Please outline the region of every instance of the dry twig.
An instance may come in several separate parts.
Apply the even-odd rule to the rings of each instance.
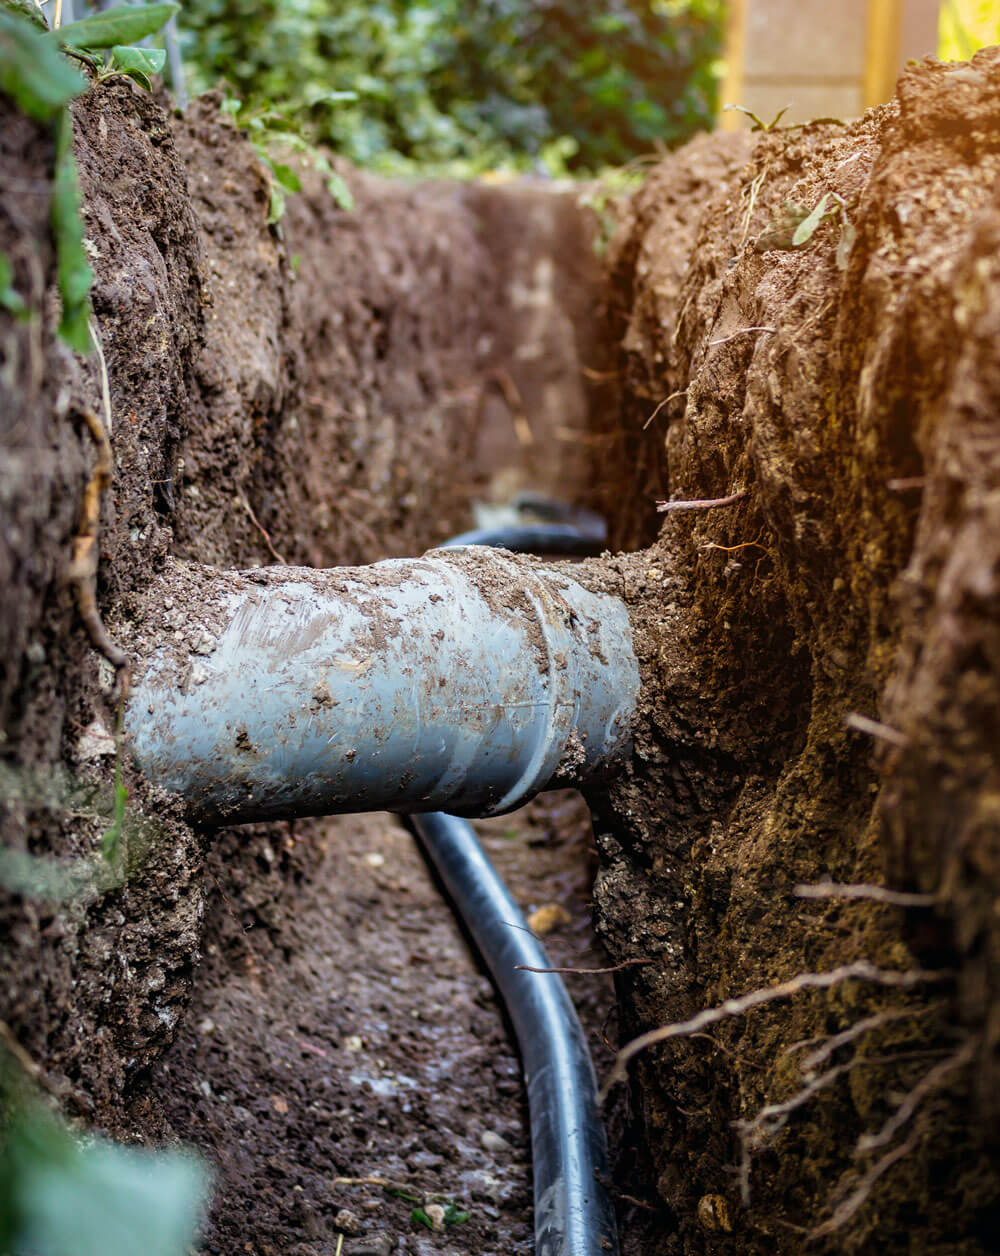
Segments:
[[[687,396],[687,389],[672,393],[661,401],[650,415],[643,425],[641,430],[645,431],[664,407],[672,401]]]
[[[702,499],[671,501],[660,500],[656,502],[656,508],[659,513],[663,513],[684,510],[705,509],[730,505],[747,496],[748,489],[742,489],[728,496],[714,499]]]
[[[618,965],[607,967],[590,968],[558,967],[545,968],[522,965],[514,965],[515,970],[537,973],[546,973],[592,975],[611,974],[634,966],[647,966],[656,962],[655,960],[637,958],[624,961]]]
[[[712,347],[724,344],[734,339],[747,334],[758,333],[763,333],[776,334],[777,329],[771,327],[761,326],[751,326],[739,330],[729,335],[719,339],[708,342],[708,346]]]
[[[862,980],[889,987],[904,988],[951,979],[955,975],[949,970],[882,970],[867,960],[860,960],[825,972],[805,972],[775,986],[756,990],[738,998],[727,1000],[716,1007],[703,1009],[689,1020],[658,1027],[635,1038],[620,1051],[600,1096],[602,1102],[612,1086],[626,1077],[628,1063],[638,1054],[652,1046],[674,1038],[686,1037],[708,1026],[745,1013],[759,1006],[788,998],[808,989],[828,989],[849,980]]]
[[[281,565],[287,565],[286,561],[275,548],[269,533],[260,522],[245,496],[240,495],[238,499],[248,515],[251,521],[263,537],[268,550],[273,558]]]
[[[924,907],[933,905],[941,900],[937,893],[924,893],[897,891],[881,886],[863,883],[855,884],[836,883],[829,880],[824,880],[813,884],[800,884],[795,886],[793,892],[798,898],[815,899],[825,899],[834,898],[854,900],[870,900],[886,904],[903,907]]]

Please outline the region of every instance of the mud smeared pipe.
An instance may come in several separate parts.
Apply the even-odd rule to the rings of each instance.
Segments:
[[[140,766],[152,781],[186,798],[193,819],[214,824],[374,810],[492,815],[517,807],[550,784],[582,784],[612,775],[627,757],[639,679],[627,610],[618,597],[585,589],[562,568],[479,547],[432,551],[422,558],[323,571],[272,567],[238,574],[172,561],[151,600],[156,609],[128,643],[136,674],[124,726]]]

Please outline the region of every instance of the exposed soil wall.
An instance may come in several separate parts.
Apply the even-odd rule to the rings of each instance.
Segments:
[[[566,481],[540,436],[554,409],[569,432],[586,434],[595,420],[581,366],[598,339],[597,262],[587,247],[589,226],[572,197],[542,187],[409,188],[349,173],[357,208],[343,212],[314,178],[278,227],[268,225],[268,180],[252,149],[208,96],[177,117],[125,81],[99,84],[73,107],[88,246],[95,270],[94,309],[110,400],[114,475],[101,509],[98,605],[111,632],[141,609],[146,583],[169,552],[228,565],[350,563],[415,552],[472,523],[471,501],[492,483],[569,492],[591,476],[587,440],[574,442],[575,468]],[[217,892],[203,870],[203,837],[184,823],[177,803],[159,796],[122,764],[130,793],[120,854],[108,865],[95,855],[112,818],[116,715],[110,666],[90,644],[68,578],[69,556],[96,450],[83,414],[105,415],[100,358],[77,359],[59,343],[48,208],[52,150],[47,136],[0,100],[0,243],[37,318],[22,324],[0,310],[3,529],[0,533],[3,844],[36,861],[3,865],[0,1019],[45,1071],[49,1087],[104,1127],[126,1133],[119,1101],[174,1036],[199,958],[206,896]],[[265,928],[277,911],[274,880],[301,877],[304,855],[269,829],[257,827],[233,839],[255,872],[240,890]],[[90,889],[67,904],[38,885],[53,858],[73,865]],[[517,220],[520,254],[504,257],[495,224]],[[479,430],[489,420],[511,434],[480,449]],[[559,329],[536,354],[538,320]]]
[[[656,408],[656,447],[635,459],[634,492],[680,499],[738,498],[715,508],[668,513],[655,546],[620,566],[622,586],[638,613],[646,688],[634,775],[613,788],[599,839],[605,862],[596,894],[602,930],[617,960],[654,956],[658,962],[619,975],[629,1035],[755,989],[864,958],[887,970],[956,970],[957,977],[889,992],[863,981],[798,996],[648,1051],[635,1063],[633,1096],[647,1133],[656,1191],[673,1215],[656,1251],[800,1252],[812,1232],[815,1250],[944,1253],[995,1250],[997,1181],[988,1149],[996,1090],[998,821],[1000,673],[1000,492],[996,248],[1000,219],[1000,50],[985,51],[968,66],[915,65],[902,77],[897,100],[853,125],[818,124],[759,136],[745,165],[736,140],[705,139],[664,162],[635,198],[615,249],[628,441]],[[936,905],[907,909],[866,900],[800,900],[793,887],[827,878],[940,896]],[[802,1074],[803,1043],[857,1026],[868,1016],[880,1019]],[[793,250],[794,225],[829,192],[844,206]],[[733,1123],[794,1100],[744,1132],[749,1160]],[[846,1220],[854,1190],[870,1198]]]

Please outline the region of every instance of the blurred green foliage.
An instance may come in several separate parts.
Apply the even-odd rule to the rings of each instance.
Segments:
[[[189,1254],[211,1190],[209,1172],[200,1160],[183,1151],[155,1151],[121,1146],[100,1137],[72,1129],[30,1086],[25,1074],[4,1046],[0,1046],[0,1252],[5,1256],[176,1256]]]
[[[185,32],[184,55],[197,90],[224,80],[249,108],[277,108],[313,141],[327,143],[358,163],[385,169],[440,168],[476,170],[543,163],[551,170],[590,170],[621,163],[657,145],[674,146],[713,122],[723,0],[375,0],[188,0],[179,19]]]

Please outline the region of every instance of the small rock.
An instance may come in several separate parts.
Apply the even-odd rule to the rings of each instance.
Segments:
[[[499,1154],[511,1151],[511,1146],[502,1136],[495,1132],[490,1130],[485,1130],[480,1137],[480,1141],[485,1150],[493,1154]]]
[[[82,761],[89,761],[104,757],[113,757],[116,753],[116,744],[114,738],[100,719],[96,717],[83,731],[77,744],[77,757]]]
[[[729,1204],[724,1196],[716,1194],[707,1194],[700,1199],[697,1208],[698,1220],[706,1230],[732,1232],[732,1219]]]
[[[288,1100],[283,1096],[274,1094],[271,1098],[271,1104],[274,1110],[279,1114],[284,1115],[288,1113],[289,1109]]]
[[[364,862],[373,868],[378,868],[383,866],[385,862],[385,857],[381,853],[375,852],[369,852],[363,856]]]
[[[544,936],[572,922],[572,917],[560,904],[550,903],[540,907],[528,917],[527,924],[534,933],[540,936]]]
[[[346,1052],[360,1052],[364,1047],[363,1039],[359,1036],[355,1035],[351,1035],[344,1040],[343,1047]]]
[[[199,686],[207,681],[211,673],[205,665],[199,662],[194,662],[191,667],[188,678],[188,682],[191,687]]]
[[[435,1232],[442,1232],[445,1227],[445,1220],[446,1210],[441,1204],[431,1203],[424,1206],[424,1212],[431,1224],[432,1228]]]
[[[192,654],[207,656],[213,653],[215,646],[215,642],[211,636],[205,631],[201,631],[193,634],[190,640],[189,649]]]
[[[385,1232],[379,1232],[345,1245],[345,1256],[391,1256],[394,1245],[394,1241],[391,1235]]]
[[[344,1208],[339,1210],[334,1219],[333,1226],[347,1236],[357,1236],[362,1233],[363,1227],[360,1218],[348,1209]]]
[[[215,1028],[215,1023],[211,1018],[206,1016],[198,1022],[197,1029],[200,1034],[210,1034]]]

